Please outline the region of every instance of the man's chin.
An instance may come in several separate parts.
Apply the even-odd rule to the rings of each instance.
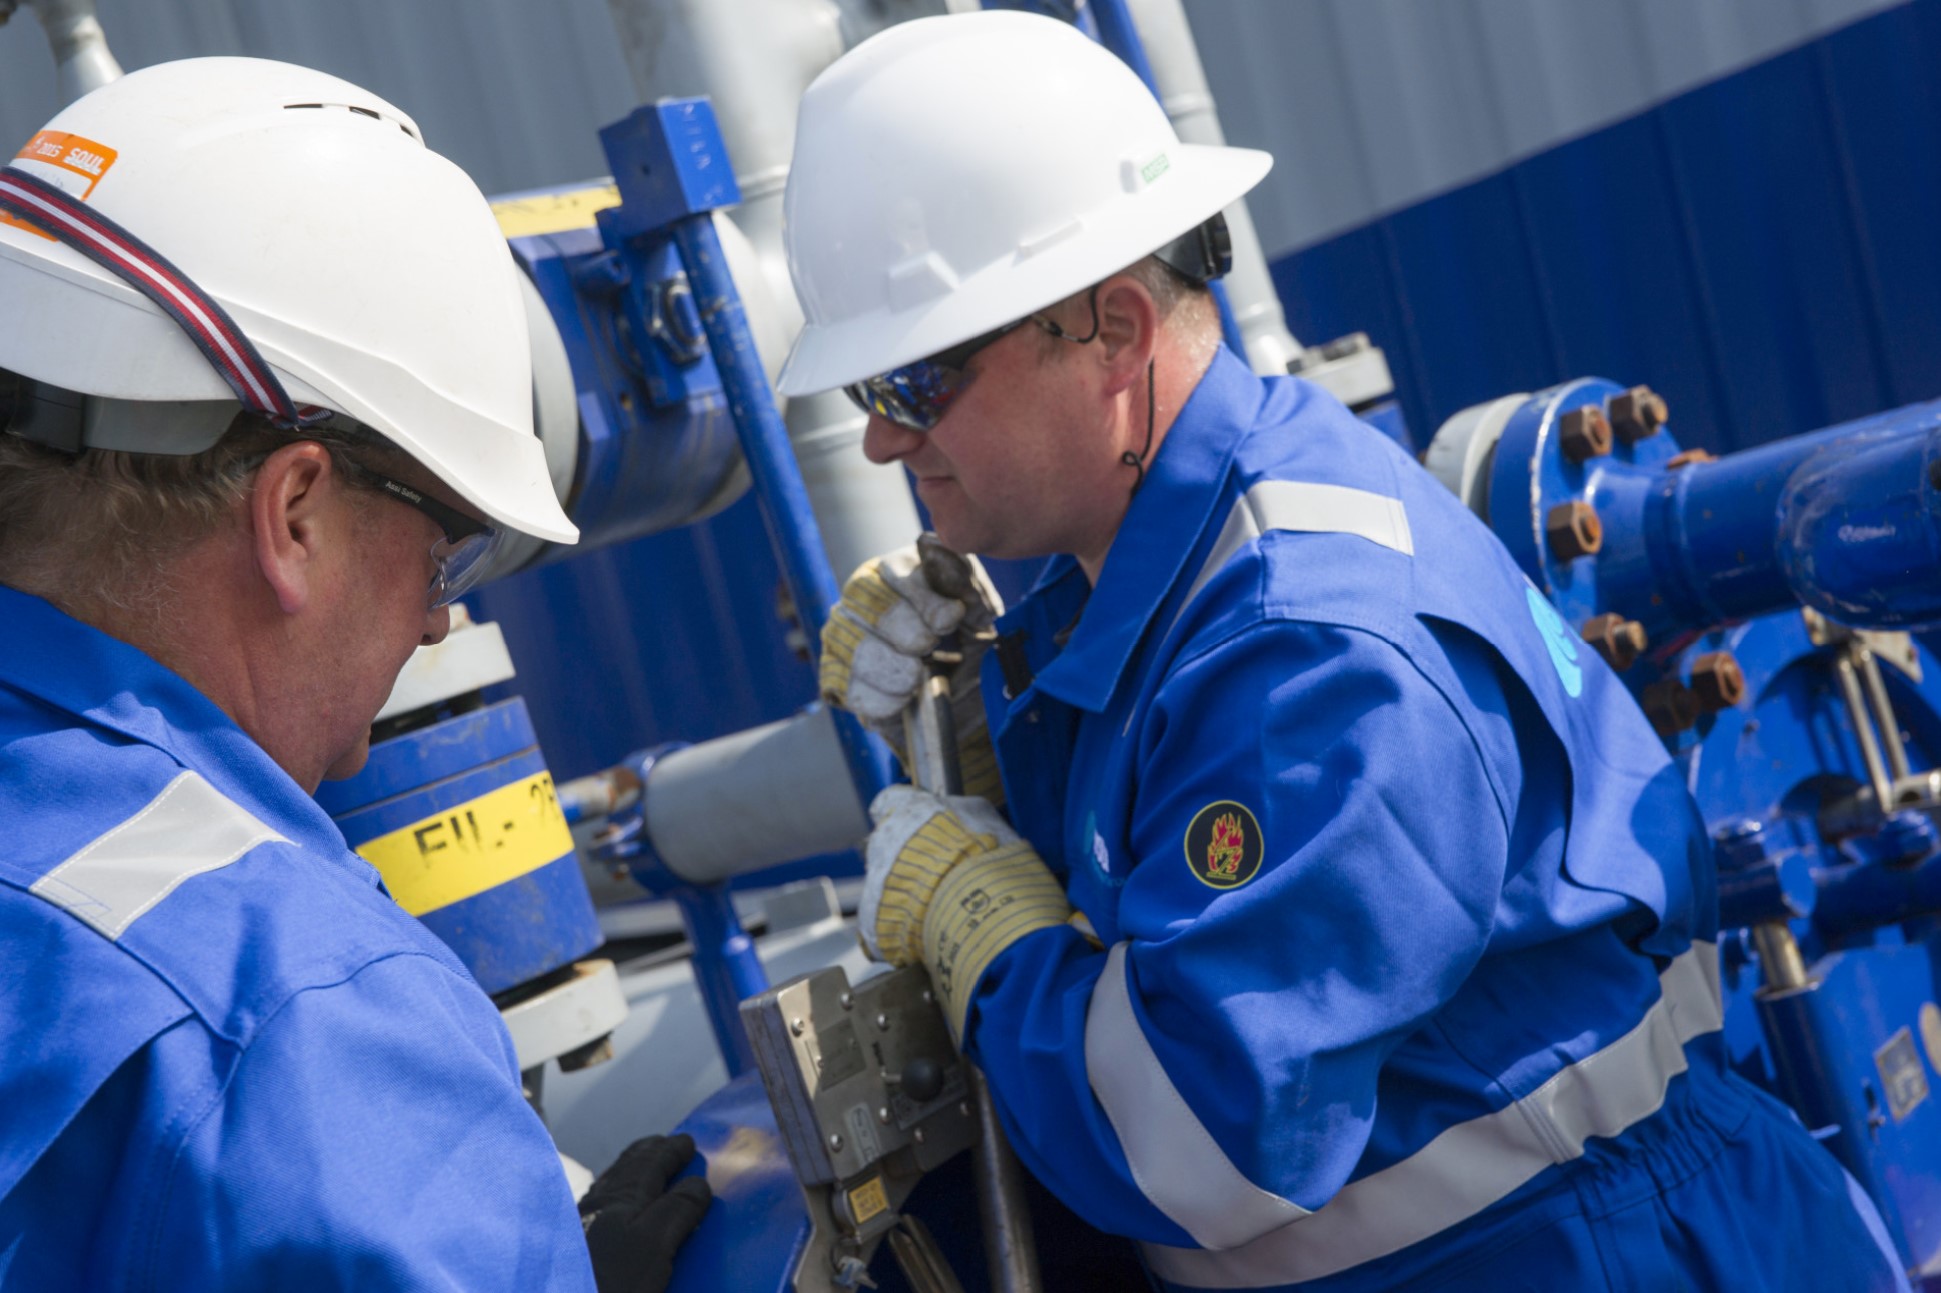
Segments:
[[[340,755],[326,769],[323,775],[324,781],[336,781],[350,778],[361,772],[368,760],[370,752],[370,735],[368,727],[354,746]]]

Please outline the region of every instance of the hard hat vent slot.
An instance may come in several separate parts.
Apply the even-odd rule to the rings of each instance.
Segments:
[[[344,109],[351,113],[379,121],[391,120],[376,110],[351,104],[329,104],[318,102],[311,103],[296,103],[284,105],[285,110],[322,109],[336,107]],[[401,122],[395,122],[403,133],[415,140],[420,138],[409,125]]]

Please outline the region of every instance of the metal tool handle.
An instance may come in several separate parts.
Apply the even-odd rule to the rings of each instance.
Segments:
[[[983,1076],[972,1068],[972,1096],[981,1134],[973,1151],[975,1188],[992,1293],[1038,1293],[1042,1288],[1034,1236],[1023,1186],[1023,1169],[1007,1141]],[[911,775],[920,788],[945,796],[962,793],[951,692],[951,674],[962,657],[954,634],[928,659],[924,686],[905,713],[906,744],[911,756]],[[978,596],[969,562],[926,532],[918,543],[924,577],[935,592],[967,601]]]

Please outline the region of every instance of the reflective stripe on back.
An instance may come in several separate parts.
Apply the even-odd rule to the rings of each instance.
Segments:
[[[1112,1008],[1112,994],[1124,995],[1123,943],[1114,948],[1087,1019],[1086,1050],[1091,1079],[1145,1196],[1203,1244],[1226,1242],[1224,1250],[1142,1245],[1155,1271],[1165,1279],[1201,1289],[1265,1288],[1329,1276],[1398,1251],[1478,1214],[1548,1168],[1581,1157],[1587,1138],[1616,1136],[1659,1110],[1672,1078],[1686,1070],[1685,1043],[1722,1026],[1716,945],[1696,941],[1660,975],[1661,995],[1634,1029],[1601,1050],[1564,1068],[1530,1095],[1494,1112],[1450,1127],[1407,1159],[1345,1185],[1324,1207],[1308,1214],[1266,1192],[1243,1177],[1178,1095],[1129,1007]],[[1260,1222],[1273,1214],[1263,1201],[1272,1200],[1296,1218],[1264,1233]],[[1259,1237],[1235,1244],[1231,1236],[1240,1231]]]
[[[1084,1043],[1089,1081],[1118,1136],[1135,1181],[1146,1198],[1203,1246],[1225,1249],[1311,1214],[1305,1209],[1252,1183],[1228,1158],[1179,1093],[1137,1022],[1126,983],[1126,942],[1112,947],[1088,1008]]]
[[[1248,544],[1270,531],[1352,534],[1411,557],[1414,553],[1412,535],[1401,500],[1350,487],[1310,482],[1269,480],[1256,483],[1235,501],[1215,543],[1182,602],[1181,614],[1224,564]]]
[[[286,840],[191,771],[184,771],[170,782],[148,805],[53,868],[31,886],[31,892],[80,918],[111,939],[118,939],[129,925],[190,877],[226,866],[262,842]]]

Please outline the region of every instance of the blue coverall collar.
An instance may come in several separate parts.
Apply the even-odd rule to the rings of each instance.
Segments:
[[[1110,702],[1152,620],[1175,591],[1188,556],[1220,501],[1242,428],[1252,425],[1265,394],[1261,381],[1223,345],[1182,408],[1148,467],[1145,479],[1121,523],[1094,588],[1061,654],[1035,678],[1038,690],[1083,710],[1101,713]],[[1071,578],[1083,579],[1072,557],[1059,556],[1047,566],[1032,595]]]
[[[0,584],[0,624],[7,624],[6,649],[0,652],[0,682],[81,720],[166,752],[180,764],[200,772],[281,831],[318,833],[341,846],[341,833],[317,804],[217,705],[185,679],[138,648],[75,619],[44,600]]]

